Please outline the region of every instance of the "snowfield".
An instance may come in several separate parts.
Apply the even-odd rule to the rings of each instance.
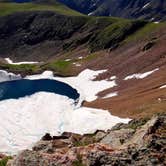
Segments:
[[[109,98],[113,97],[118,96],[118,92],[114,92],[110,93],[104,96],[103,99]]]
[[[0,82],[9,81],[21,79],[21,75],[16,75],[12,73],[9,73],[3,70],[0,70]]]
[[[166,85],[164,85],[159,88],[162,89],[166,88]]]
[[[36,64],[40,62],[19,62],[15,63],[9,58],[5,58],[5,60],[6,60],[8,64],[18,65],[25,64]]]
[[[44,73],[38,75],[28,76],[27,75],[26,79],[38,79],[45,78],[54,79],[68,84],[74,88],[77,89],[78,93],[79,93],[83,100],[85,100],[89,102],[96,100],[98,98],[97,94],[102,91],[109,88],[116,86],[116,81],[114,80],[110,81],[106,80],[94,81],[95,78],[100,74],[106,72],[106,70],[101,70],[95,71],[88,69],[87,69],[83,71],[77,76],[71,77],[55,77],[53,76],[53,72],[49,71],[45,71]]]
[[[155,72],[159,70],[159,68],[158,68],[154,69],[154,70],[143,73],[133,74],[128,76],[124,78],[124,80],[135,79],[143,79],[147,77]]]
[[[128,123],[129,119],[123,119],[113,116],[109,112],[102,110],[84,107],[76,108],[74,104],[74,100],[72,100],[64,96],[54,94],[50,93],[41,92],[28,97],[21,98],[18,100],[6,100],[0,102],[0,135],[1,139],[0,144],[0,152],[5,153],[9,153],[14,154],[23,149],[29,148],[36,142],[46,133],[50,133],[53,135],[58,135],[65,131],[82,134],[88,133],[92,133],[98,129],[103,130],[109,129],[119,122]]]
[[[27,96],[23,98],[6,100],[0,101],[0,135],[1,139],[0,144],[0,152],[9,154],[13,154],[17,153],[21,150],[28,148],[31,148],[33,144],[37,141],[46,133],[50,133],[53,135],[59,135],[65,131],[70,132],[81,134],[90,133],[94,133],[97,129],[102,130],[107,130],[114,126],[115,124],[120,123],[128,123],[131,119],[122,119],[118,117],[112,115],[106,110],[90,108],[81,106],[81,102],[84,100],[91,101],[96,100],[98,92],[111,87],[116,86],[116,81],[108,81],[104,80],[100,81],[93,81],[98,74],[105,72],[105,70],[93,71],[88,69],[81,72],[77,77],[68,77],[66,78],[54,77],[52,71],[47,71],[39,75],[27,76],[26,79],[38,79],[45,78],[58,80],[67,83],[73,87],[77,89],[80,94],[80,103],[77,105],[75,105],[75,101],[65,96],[59,95],[52,93],[42,92],[36,93],[30,96]]]

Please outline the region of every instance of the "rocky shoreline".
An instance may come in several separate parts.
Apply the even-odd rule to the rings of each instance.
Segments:
[[[38,166],[36,165],[45,166],[102,166],[106,165],[111,166],[122,165],[126,166],[135,165],[133,166],[142,165],[149,165],[147,166],[159,165],[164,166],[166,163],[166,114],[156,115],[149,119],[145,119],[133,120],[127,124],[119,124],[114,127],[110,130],[106,132],[98,131],[93,134],[87,134],[82,136],[77,134],[69,133],[64,133],[60,136],[56,137],[57,136],[51,137],[48,133],[38,142],[34,146],[31,150],[25,150],[16,156],[11,160],[8,161],[7,166]]]

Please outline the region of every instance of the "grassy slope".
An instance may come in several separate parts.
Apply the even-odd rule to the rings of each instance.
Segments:
[[[66,15],[77,15],[75,16],[83,15],[59,3],[55,3],[54,5],[39,4],[31,3],[20,3],[22,4],[16,3],[5,3],[1,2],[0,5],[0,16],[3,16],[14,13],[14,12],[29,11],[37,11],[46,10],[58,12],[58,13]]]
[[[79,63],[79,61],[85,63],[88,61],[93,61],[96,57],[95,51],[94,53],[90,53],[85,59],[81,60],[74,60],[67,62],[62,59],[56,60],[50,63],[43,64],[41,65],[36,64],[30,65],[32,64],[22,65],[0,64],[1,69],[3,69],[19,73],[23,72],[28,73],[36,73],[40,72],[44,70],[50,70],[54,71],[59,74],[62,75],[66,76],[72,74],[72,69],[73,71],[74,67],[72,63],[77,62]],[[127,29],[128,31],[128,26],[125,25],[127,25],[131,26],[131,22],[126,21],[123,26],[122,22],[118,22],[111,24],[114,26],[109,26],[103,29],[96,37],[90,44],[89,42],[90,47],[98,52],[98,48],[103,49],[106,44],[112,42],[114,43],[116,39],[117,41],[123,37],[124,37],[124,33],[123,28]],[[139,29],[134,33],[126,37],[124,41],[122,42],[131,42],[134,40],[142,40],[143,36],[145,38],[151,34],[149,33],[159,29],[161,26],[165,26],[165,24],[157,24],[149,23]],[[67,57],[70,58],[70,57],[71,56]],[[90,22],[92,21],[91,19]]]
[[[85,29],[89,29],[91,28],[96,30],[93,30],[93,34],[94,33],[89,42],[88,41],[90,51],[94,52],[102,49],[106,49],[112,47],[116,47],[121,41],[130,42],[137,39],[144,37],[149,34],[153,31],[164,25],[165,27],[165,23],[158,24],[143,22],[145,21],[133,21],[125,19],[109,17],[90,17],[84,16],[86,19]],[[24,3],[20,4],[14,3],[0,3],[0,16],[2,16],[16,12],[20,11],[48,10],[55,11],[61,14],[68,15],[80,16],[81,14],[68,8],[65,6],[59,3],[55,3],[55,5],[49,5],[29,3]],[[55,71],[66,75],[69,70],[72,66],[71,62],[66,62],[62,60],[53,62],[49,64],[39,65],[17,65],[1,64],[1,68],[6,69],[13,71],[19,72],[23,71],[30,72],[37,72],[42,70],[43,69],[51,69]],[[72,43],[82,42],[78,41],[74,40],[76,41],[72,41]],[[93,60],[93,58],[90,58],[86,60]],[[79,18],[82,20],[82,17]],[[81,40],[83,39],[78,39]],[[71,44],[70,42],[69,45]]]
[[[150,34],[151,36],[151,32],[158,31],[160,28],[165,27],[166,27],[166,22],[163,22],[158,24],[154,23],[148,23],[143,27],[141,28],[137,31],[131,35],[127,37],[125,41],[128,42],[135,40],[138,40],[142,38],[149,37]]]

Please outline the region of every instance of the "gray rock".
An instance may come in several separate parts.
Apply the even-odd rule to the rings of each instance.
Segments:
[[[120,146],[124,143],[129,139],[130,139],[133,134],[134,134],[134,130],[132,129],[120,129],[122,130],[118,130],[112,131],[107,135],[100,141],[101,143],[110,145],[111,147],[116,148],[118,146]]]

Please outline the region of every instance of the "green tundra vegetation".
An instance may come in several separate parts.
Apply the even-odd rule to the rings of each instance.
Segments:
[[[50,3],[20,3],[22,4],[14,3],[0,2],[0,16],[8,15],[16,12],[29,11],[55,11],[63,17],[60,20],[57,16],[59,22],[54,27],[54,32],[47,33],[48,36],[43,36],[50,38],[52,34],[58,34],[62,39],[66,37],[66,38],[72,36],[69,34],[77,32],[81,27],[82,31],[82,36],[73,35],[67,42],[63,43],[63,49],[69,52],[78,46],[85,43],[88,48],[90,53],[83,61],[89,61],[93,60],[96,56],[95,52],[100,50],[107,49],[113,49],[117,47],[121,44],[126,42],[130,42],[134,40],[138,40],[140,38],[148,36],[151,32],[156,30],[162,26],[166,26],[165,22],[156,24],[147,22],[142,20],[131,20],[119,18],[111,17],[102,17],[86,16],[79,13],[70,9],[64,5],[57,2],[49,4]],[[56,60],[52,62],[44,64],[22,65],[0,64],[1,69],[6,69],[6,70],[19,72],[24,71],[30,73],[36,73],[42,70],[49,69],[59,73],[65,73],[69,71],[73,67],[72,63],[76,61],[67,62],[62,59]],[[42,33],[41,36],[34,36],[33,42],[39,41],[41,37],[41,41],[43,38]],[[39,24],[35,27],[39,30],[44,31],[43,24]]]
[[[49,11],[54,11],[58,13],[60,13],[66,15],[76,15],[78,16],[83,14],[79,14],[81,13],[75,11],[60,3],[56,2],[52,5],[53,4],[46,4],[30,3],[13,3],[1,2],[0,0],[0,16],[3,16],[14,13],[14,12],[31,11],[44,11],[42,10]]]
[[[6,166],[7,163],[9,159],[12,159],[12,157],[5,157],[4,159],[0,160],[0,166]]]

